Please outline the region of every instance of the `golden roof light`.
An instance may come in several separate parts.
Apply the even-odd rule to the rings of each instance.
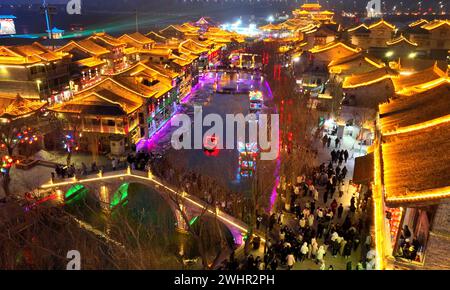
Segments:
[[[345,89],[352,89],[371,85],[380,82],[384,80],[396,78],[397,74],[385,67],[380,68],[373,71],[361,74],[349,76],[345,78],[341,88]]]
[[[367,26],[363,23],[364,24],[361,24],[355,27],[351,28],[346,31],[351,32],[352,32],[357,30],[361,28],[363,28],[367,30],[369,30],[369,27]]]
[[[409,40],[403,36],[403,34],[400,35],[400,36],[394,39],[390,40],[385,43],[389,46],[391,46],[396,45],[403,42],[404,43],[406,43],[412,46],[418,46],[418,44]]]
[[[430,22],[429,21],[425,19],[421,19],[417,20],[413,22],[408,25],[409,27],[413,27],[426,24]]]
[[[450,176],[450,156],[447,152],[449,147],[444,146],[450,137],[450,121],[444,119],[430,126],[407,132],[383,137],[384,142],[382,145],[383,169],[386,202],[406,202],[430,200],[434,199],[445,198],[449,196]]]
[[[6,106],[2,112],[0,109],[0,119],[6,119],[15,120],[21,118],[27,117],[41,109],[48,103],[37,100],[33,100],[22,98],[18,93],[16,98],[10,102],[8,106]]]
[[[302,5],[301,8],[305,10],[319,10],[323,7],[318,3],[306,3]]]
[[[409,75],[401,75],[398,79],[394,80],[394,84],[395,88],[397,94],[404,95],[412,94],[425,91],[441,85],[441,84],[450,82],[449,76],[446,71],[441,70],[436,62],[432,67]]]
[[[13,46],[8,47],[4,46],[0,46],[0,64],[6,65],[41,64],[60,60],[70,55],[64,52],[54,51],[49,50],[39,43],[35,42],[29,45]]]
[[[444,20],[435,20],[431,22],[425,24],[421,26],[423,28],[427,30],[433,30],[442,26],[443,25],[450,26],[450,20],[448,19]]]
[[[341,58],[334,60],[333,60],[329,63],[328,67],[339,67],[356,60],[362,60],[373,66],[378,69],[381,68],[385,67],[384,63],[378,60],[373,58],[370,56],[360,52],[361,53],[354,54],[347,57]],[[351,70],[352,65],[348,65]],[[332,68],[335,69],[337,68]]]
[[[91,57],[89,58],[83,59],[76,62],[79,66],[90,67],[90,68],[99,66],[100,65],[106,64],[106,61],[100,59],[95,57]]]
[[[105,107],[116,106],[122,109],[124,114],[131,114],[140,108],[143,104],[143,99],[135,95],[130,93],[123,95],[117,92],[114,87],[107,88],[100,86],[95,86],[84,92],[77,94],[74,99],[68,101],[61,104],[58,104],[48,109],[50,110],[61,113],[81,114],[85,113],[85,109],[87,107]],[[86,113],[87,114],[95,114],[93,113]]]
[[[382,19],[378,21],[369,26],[368,28],[371,29],[375,28],[381,25],[383,25],[391,29],[391,30],[395,30],[396,29],[395,25],[391,24],[387,22],[383,19]]]
[[[331,42],[322,46],[317,46],[309,50],[312,53],[318,53],[332,49],[336,48],[337,47],[341,47],[352,52],[357,53],[361,51],[361,48],[355,48],[351,47],[348,45],[341,42]]]
[[[115,47],[125,46],[127,44],[123,42],[114,37],[107,34],[103,32],[104,33],[96,33],[86,39],[91,40],[100,40],[100,41],[109,45]]]
[[[131,41],[137,43],[141,45],[146,45],[155,43],[155,41],[153,39],[149,38],[138,32],[136,32],[132,34],[125,34],[118,38],[120,41],[127,42],[127,43]]]
[[[95,56],[99,56],[104,55],[109,53],[111,52],[107,49],[97,44],[91,40],[87,39],[83,39],[85,40],[77,41],[71,41],[64,46],[56,50],[57,51],[65,52],[69,52],[73,50],[74,49],[78,49],[90,55]]]

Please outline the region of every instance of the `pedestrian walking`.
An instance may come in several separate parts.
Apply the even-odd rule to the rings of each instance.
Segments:
[[[340,146],[340,139],[338,136],[335,140],[335,148],[341,147]]]
[[[308,224],[310,228],[312,228],[314,223],[314,215],[312,214],[311,213],[308,217]]]
[[[340,181],[338,187],[339,194],[339,198],[343,198],[342,197],[344,193],[344,182],[342,181]]]
[[[349,156],[349,153],[347,149],[345,149],[344,152],[344,158],[346,164]]]
[[[341,174],[342,180],[344,180],[348,171],[347,170],[346,166],[345,165],[342,169]]]
[[[295,258],[292,252],[291,253],[287,255],[287,260],[286,258],[287,262],[288,270],[291,270],[296,262]]]
[[[342,217],[343,212],[344,208],[342,203],[340,203],[339,207],[337,209],[337,215],[338,219],[341,219]]]
[[[336,213],[336,210],[338,206],[336,199],[333,199],[333,200],[330,206],[331,208],[331,210],[333,214],[333,217]]]
[[[117,167],[117,160],[114,156],[111,162],[113,171],[115,171]]]
[[[303,262],[307,256],[309,251],[309,248],[307,242],[304,242],[300,250],[301,256],[300,261]]]
[[[321,246],[320,246],[317,252],[317,261],[320,263],[324,263],[324,256],[326,253],[326,252],[323,245]]]
[[[328,142],[328,138],[327,134],[325,134],[322,139],[323,147],[324,149],[325,147],[326,146]],[[329,148],[329,145],[328,146]]]
[[[259,230],[262,219],[262,216],[260,215],[258,215],[256,219],[256,229]]]

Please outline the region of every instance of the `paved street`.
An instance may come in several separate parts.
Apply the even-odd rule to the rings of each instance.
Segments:
[[[325,205],[323,202],[323,195],[326,186],[318,187],[319,193],[319,200],[316,204],[316,208],[329,207],[333,199],[336,198],[338,204],[342,203],[344,208],[343,216],[339,219],[335,215],[332,221],[335,225],[338,223],[342,225],[346,216],[349,212],[350,202],[352,195],[356,192],[356,188],[349,183],[353,176],[355,158],[365,154],[364,151],[368,148],[358,146],[355,150],[355,141],[352,137],[344,136],[340,149],[349,151],[349,159],[345,165],[349,169],[345,179],[344,194],[340,199],[336,192],[331,199],[330,197]],[[331,266],[336,270],[346,270],[348,261],[351,261],[353,270],[361,260],[362,254],[361,252],[364,246],[365,236],[360,236],[361,243],[356,251],[352,251],[352,255],[347,259],[339,254],[335,257],[332,256],[331,249],[331,245],[328,249],[324,259],[326,269]],[[330,148],[323,147],[320,140],[316,142],[315,146],[318,150],[318,155],[319,163],[323,163],[328,164],[331,160],[330,154],[331,150],[335,149],[334,142],[335,137],[333,137]],[[296,262],[292,270],[318,270],[320,265],[310,259],[306,259],[302,262]],[[283,225],[288,225],[288,227],[295,230],[299,230],[299,222],[295,215],[284,211],[282,222]],[[264,255],[264,247],[262,246],[257,250],[253,250],[249,253],[256,257],[260,255],[261,259]],[[306,202],[311,201],[312,197],[301,197],[301,208],[304,208]],[[325,239],[317,239],[319,246],[323,245]],[[278,237],[272,233],[272,239],[277,241]],[[281,265],[280,269],[287,269],[286,265]],[[317,227],[317,219],[316,219],[313,227]],[[357,216],[364,214],[357,211]]]

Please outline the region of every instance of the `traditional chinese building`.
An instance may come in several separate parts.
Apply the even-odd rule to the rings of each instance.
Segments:
[[[145,136],[140,136],[140,125],[145,126],[144,119],[141,117],[143,108],[145,95],[136,90],[130,88],[111,78],[106,78],[98,83],[88,88],[77,93],[72,100],[50,107],[49,110],[56,113],[59,118],[67,120],[65,130],[80,135],[79,146],[82,151],[100,152],[111,151],[111,139],[121,135],[127,144],[131,144]]]
[[[343,80],[347,76],[354,75],[371,72],[372,71],[384,67],[385,65],[382,61],[368,54],[363,52],[358,52],[360,53],[350,55],[350,56],[333,60],[329,63],[328,67],[330,72],[330,74],[338,76]]]
[[[347,31],[350,37],[351,43],[366,50],[368,50],[376,55],[382,54],[385,50],[387,46],[387,42],[391,40],[393,37],[396,29],[395,25],[389,23],[382,19],[378,21],[369,25],[366,24],[362,24],[353,28],[348,29]]]
[[[422,269],[449,269],[450,256],[447,251],[450,247],[448,217],[450,190],[450,157],[447,153],[450,148],[449,140],[450,134],[450,82],[447,76],[445,81],[434,84],[410,94],[396,96],[380,106],[378,126],[379,138],[374,154],[375,174],[374,200],[375,204],[375,232],[377,247],[379,268]]]
[[[424,91],[448,80],[448,71],[442,69],[435,63],[434,65],[428,68],[411,74],[401,75],[397,78],[393,79],[393,83],[397,94],[406,95]]]
[[[20,46],[0,46],[0,94],[8,96],[15,96],[19,94],[26,99],[39,99],[45,101],[55,102],[69,99],[71,95],[71,91],[69,85],[69,73],[70,55],[63,52],[53,52],[36,42],[32,44]]]
[[[324,71],[328,71],[328,66],[331,61],[340,59],[348,57],[358,53],[362,50],[360,48],[356,48],[339,41],[335,41],[321,46],[317,46],[309,50],[309,58],[310,64],[314,70],[318,71],[320,70]]]
[[[106,57],[107,62],[107,66],[105,70],[105,74],[113,74],[119,72],[124,69],[128,67],[132,64],[138,61],[138,50],[134,47],[127,47],[127,43],[123,42],[116,38],[105,33],[96,33],[86,39],[93,42],[109,51],[108,55]]]
[[[372,108],[376,110],[379,104],[386,101],[395,94],[395,88],[392,79],[397,78],[398,73],[387,67],[381,67],[369,72],[347,76],[342,85],[345,95],[344,103],[347,105]]]
[[[332,22],[334,14],[334,12],[326,10],[322,10],[322,6],[317,2],[318,3],[307,3],[303,4],[300,8],[293,11],[293,13],[294,17],[302,20],[315,21],[323,23],[328,23]]]
[[[71,41],[62,47],[56,50],[58,52],[62,52],[70,54],[72,58],[72,61],[70,67],[71,80],[73,81],[74,91],[78,91],[86,88],[98,82],[102,79],[108,68],[108,62],[111,52],[105,48],[88,39],[84,39],[79,41]]]
[[[179,93],[177,85],[177,78],[178,74],[166,68],[140,62],[121,73],[114,76],[114,79],[125,87],[131,88],[144,96],[144,100],[145,108],[142,112],[141,118],[142,120],[139,134],[134,134],[132,139],[135,144],[141,139],[150,137],[164,125],[176,111],[177,106],[179,102]]]
[[[132,47],[136,48],[139,52],[140,53],[142,53],[142,51],[151,50],[155,42],[154,40],[138,32],[134,32],[136,33],[129,34],[125,34],[117,39],[127,44],[127,47]]]
[[[159,34],[166,38],[174,38],[182,40],[187,39],[189,39],[193,38],[198,39],[199,35],[198,30],[200,29],[187,23],[186,23],[182,25],[170,25],[167,27],[159,31]]]

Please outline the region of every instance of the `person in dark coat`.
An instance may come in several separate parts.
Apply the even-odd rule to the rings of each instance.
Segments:
[[[328,137],[327,142],[327,146],[329,149],[331,142],[331,137]]]
[[[338,136],[335,140],[335,148],[339,148],[338,147],[340,144],[340,139]]]
[[[348,231],[348,230],[351,226],[351,220],[349,215],[347,215],[345,219],[343,224],[342,225],[342,229],[344,232]]]
[[[343,213],[344,207],[343,209],[343,205],[341,202],[339,206],[337,209],[337,215],[338,219],[341,219]]]
[[[358,247],[359,247],[360,241],[359,237],[358,236],[354,238],[353,246],[353,250],[356,251],[357,251]]]
[[[347,149],[344,151],[344,158],[346,164],[349,156],[349,153]]]
[[[338,206],[336,199],[333,199],[332,203],[331,204],[331,209],[333,213],[333,217],[336,213],[336,210]]]
[[[343,163],[344,159],[342,155],[343,154],[341,154],[338,159],[338,164],[341,165]]]
[[[353,244],[352,246],[352,241],[350,240],[349,242],[348,240],[344,247],[343,254],[344,258],[347,259],[349,258],[352,252]]]
[[[327,144],[328,142],[328,136],[326,135],[324,135],[322,139],[323,147],[324,149]]]
[[[336,163],[335,162],[337,158],[336,157],[336,151],[333,149],[331,152],[332,163]]]
[[[274,257],[270,264],[271,271],[272,270],[277,270],[278,266],[278,262],[276,257]]]
[[[247,270],[253,270],[254,268],[255,260],[253,256],[254,255],[249,255],[249,257],[247,259]]]
[[[338,165],[335,170],[336,176],[339,176],[341,171],[341,169],[339,165]]]
[[[341,173],[342,179],[342,180],[345,179],[347,172],[348,172],[346,167],[345,165],[342,169]]]

